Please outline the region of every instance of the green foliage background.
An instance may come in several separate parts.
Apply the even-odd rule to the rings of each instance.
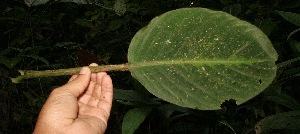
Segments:
[[[113,11],[114,1],[104,0],[98,1],[106,6],[106,8],[91,4],[62,3],[51,1],[43,5],[29,7],[20,0],[1,0],[0,5],[0,77],[0,133],[32,133],[38,113],[45,100],[52,89],[65,83],[69,77],[55,77],[27,80],[19,84],[12,84],[9,78],[18,75],[17,69],[39,70],[65,68],[87,65],[92,62],[96,62],[100,64],[115,64],[127,62],[127,52],[130,41],[137,31],[148,24],[151,19],[165,12],[182,7],[202,7],[217,10],[222,10],[251,23],[262,29],[271,40],[279,55],[278,65],[282,65],[278,70],[276,79],[263,93],[242,105],[236,106],[234,100],[229,100],[223,103],[222,110],[214,111],[202,111],[185,108],[170,104],[156,98],[147,92],[136,80],[131,77],[129,72],[109,72],[113,79],[116,93],[107,132],[109,134],[117,134],[122,132],[122,122],[127,111],[134,108],[151,109],[142,121],[135,133],[217,133],[255,133],[255,124],[265,117],[276,114],[300,109],[299,102],[300,94],[299,75],[300,71],[299,64],[300,48],[300,35],[298,22],[280,15],[285,15],[281,11],[300,14],[300,2],[292,0],[267,0],[263,1],[243,0],[163,0],[128,0],[125,14],[120,16]],[[284,130],[274,130],[278,133],[284,133]]]

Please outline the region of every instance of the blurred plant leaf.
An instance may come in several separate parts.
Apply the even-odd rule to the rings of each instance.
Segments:
[[[114,89],[114,99],[117,100],[131,101],[134,102],[141,102],[145,104],[152,105],[157,105],[161,103],[157,103],[159,102],[153,100],[149,97],[150,98],[143,96],[143,97],[136,92],[132,90],[126,90],[118,89]]]
[[[169,119],[171,118],[171,114],[174,112],[187,112],[188,108],[177,106],[179,105],[169,104],[165,104],[160,106],[157,108],[159,111],[163,111],[160,113],[165,116],[165,117]]]
[[[290,39],[288,42],[294,52],[294,53],[299,54],[296,56],[300,56],[300,42],[297,41],[293,39]]]
[[[107,31],[112,31],[117,29],[121,27],[123,23],[123,20],[117,19],[116,20],[112,20],[107,28]]]
[[[44,58],[36,55],[22,55],[23,57],[32,58],[36,60],[41,61],[44,63],[48,66],[49,66],[49,62]]]
[[[153,97],[153,96],[141,83],[137,80],[133,78],[133,86],[135,90],[135,92],[136,92],[143,98],[150,98],[150,96]]]
[[[300,27],[300,14],[293,13],[291,12],[277,11],[279,14],[280,15],[286,20],[291,23],[299,27]]]
[[[45,4],[51,0],[24,0],[25,4],[30,7],[33,6],[42,5],[40,4]],[[73,2],[79,4],[88,4],[88,0],[56,0],[54,1],[65,2]]]
[[[299,75],[300,73],[300,67],[293,67],[295,68],[288,69],[281,73],[283,79],[284,78],[291,77],[297,75]]]
[[[277,64],[277,67],[280,68],[290,65],[292,63],[300,60],[300,57],[296,57],[296,58],[291,59]]]
[[[84,27],[93,28],[94,27],[91,21],[84,19],[76,19],[75,22],[77,24]]]
[[[25,4],[30,7],[33,6],[34,6],[47,3],[49,0],[24,0]]]
[[[133,38],[129,47],[128,53],[129,69],[133,77],[146,87],[147,90],[158,97],[174,104],[195,109],[208,110],[215,110],[220,109],[220,105],[226,100],[235,99],[238,105],[247,101],[263,91],[273,80],[276,74],[277,69],[275,62],[278,56],[269,39],[261,30],[249,23],[240,20],[224,12],[214,11],[202,8],[183,8],[168,12],[152,20],[149,25],[140,30]]]
[[[222,124],[231,129],[234,134],[236,134],[236,133],[232,126],[225,120],[219,120],[218,122]]]
[[[83,14],[88,17],[96,14],[94,13],[96,12],[91,11],[87,11]]]
[[[25,58],[23,57],[18,56],[11,58],[7,58],[4,56],[0,56],[0,65],[2,63],[3,64],[7,67],[11,69],[12,68],[17,64],[23,59]]]
[[[97,20],[99,18],[99,14],[95,14],[97,15],[93,15],[91,18],[91,21]]]
[[[20,62],[20,61],[24,59],[24,57],[17,56],[15,57],[10,59],[10,68],[14,67],[14,66]]]
[[[76,49],[80,48],[80,44],[79,44],[75,42],[60,42],[58,43],[57,43],[53,46],[57,47],[70,48],[68,49],[73,48],[78,48]]]
[[[293,111],[281,113],[275,115],[269,116],[259,121],[255,126],[255,128],[256,134],[263,134],[276,133],[276,131],[280,131],[282,133],[289,132],[290,134],[294,133],[295,134],[300,132],[300,127],[299,129],[300,123],[300,110],[296,110],[298,111]]]
[[[270,35],[273,30],[278,26],[279,22],[273,22],[272,20],[268,19],[263,19],[263,20],[256,22],[255,21],[255,25],[259,27],[266,35]]]
[[[231,0],[220,0],[220,1],[223,5],[227,5],[233,1]]]
[[[298,32],[300,31],[300,27],[299,29],[297,29],[293,31],[288,35],[287,39],[288,41],[291,37],[292,36]]]
[[[124,0],[116,0],[115,4],[114,5],[114,9],[116,14],[120,16],[124,15],[126,11],[126,4]]]
[[[222,11],[226,12],[234,16],[238,16],[241,12],[242,11],[241,6],[240,4],[234,4],[232,5],[228,5],[224,7]]]
[[[10,60],[8,58],[4,56],[0,56],[0,64],[4,64],[6,67],[10,68]]]
[[[149,114],[150,113],[152,109],[149,107],[144,107],[142,108],[135,108],[128,111],[125,115],[123,119],[122,126],[122,134],[133,134],[136,130]]]
[[[294,99],[290,96],[282,93],[277,93],[274,95],[268,96],[267,95],[266,100],[272,101],[279,104],[291,109],[292,110],[300,110],[300,104]]]
[[[295,1],[292,0],[288,1],[287,5],[283,5],[282,8],[295,8],[300,7],[300,2],[299,1]]]
[[[21,36],[16,38],[10,43],[11,46],[22,45],[22,44],[27,42],[29,39],[28,37]]]
[[[22,92],[27,99],[28,99],[27,104],[28,102],[28,105],[32,106],[36,106],[37,103],[35,102],[37,102],[35,98],[34,98],[30,92],[28,92],[22,91]]]

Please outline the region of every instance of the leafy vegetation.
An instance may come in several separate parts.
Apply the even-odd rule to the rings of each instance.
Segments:
[[[270,39],[279,55],[277,76],[271,85],[262,93],[244,104],[237,106],[235,100],[225,101],[221,106],[221,110],[208,111],[196,110],[178,106],[164,101],[153,96],[127,72],[109,72],[114,81],[115,92],[113,109],[109,123],[107,133],[219,133],[255,133],[255,124],[258,132],[267,132],[272,133],[297,132],[298,128],[292,127],[299,123],[299,95],[299,56],[299,11],[300,3],[296,1],[282,1],[278,0],[264,1],[236,1],[232,0],[204,1],[168,0],[164,1],[150,0],[126,0],[126,12],[115,12],[123,6],[116,8],[114,1],[102,0],[101,5],[93,4],[62,3],[51,1],[41,5],[28,7],[23,1],[1,1],[1,26],[0,67],[1,79],[0,100],[1,112],[0,133],[32,133],[37,115],[46,98],[52,89],[66,82],[67,77],[51,77],[35,79],[29,79],[19,84],[12,84],[9,78],[18,75],[16,69],[37,70],[68,68],[86,65],[92,62],[96,62],[100,64],[118,64],[127,62],[127,52],[130,41],[138,30],[147,25],[152,18],[171,10],[186,7],[203,7],[216,10],[222,10],[259,27]],[[264,130],[264,125],[270,122],[270,115],[274,115],[271,119],[284,122],[282,126],[275,125]],[[294,122],[284,121],[285,116]]]

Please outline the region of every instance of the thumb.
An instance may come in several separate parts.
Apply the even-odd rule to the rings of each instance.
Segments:
[[[91,76],[91,72],[89,68],[87,67],[83,67],[80,71],[80,72],[74,80],[69,82],[61,87],[62,90],[69,91],[77,97],[82,94],[87,87],[88,87],[90,80]],[[66,89],[68,90],[65,90]]]

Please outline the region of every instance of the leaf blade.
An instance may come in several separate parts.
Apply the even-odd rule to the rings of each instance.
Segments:
[[[129,70],[131,71],[133,77],[145,86],[150,92],[158,97],[175,104],[186,107],[205,110],[213,110],[220,109],[221,102],[231,99],[235,99],[238,105],[245,102],[258,94],[271,83],[275,75],[277,69],[275,63],[277,59],[277,54],[268,38],[261,30],[247,22],[238,19],[226,13],[202,8],[185,8],[168,12],[160,16],[153,19],[148,26],[140,30],[133,38],[128,51]],[[242,89],[246,90],[246,92],[240,90]]]
[[[283,17],[284,19],[297,26],[300,27],[300,14],[293,13],[291,12],[277,11],[279,15]]]
[[[122,126],[122,134],[133,134],[135,131],[145,119],[149,114],[151,112],[151,108],[147,107],[143,107],[145,108],[135,108],[128,111],[125,115],[123,119]]]
[[[289,133],[294,133],[299,132],[300,118],[300,110],[297,110],[293,111],[285,112],[269,116],[259,121],[255,126],[255,130],[257,134],[265,134],[272,133],[273,130],[282,130],[282,132]]]

